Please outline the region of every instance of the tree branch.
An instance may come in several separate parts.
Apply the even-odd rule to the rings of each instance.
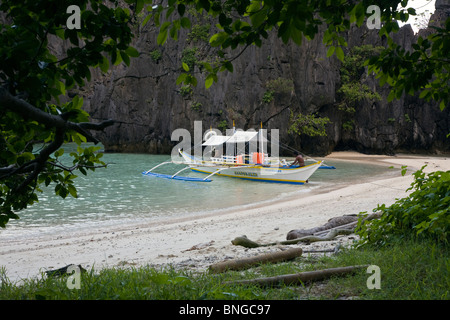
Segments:
[[[355,265],[357,266],[352,266],[333,268],[321,270],[303,272],[295,274],[286,274],[272,277],[251,279],[247,280],[243,280],[229,281],[223,284],[230,285],[245,285],[268,286],[290,285],[297,284],[303,284],[307,282],[320,281],[327,279],[331,277],[344,276],[357,272],[368,267],[368,265]]]
[[[67,123],[67,127],[81,134],[86,137],[88,141],[93,142],[96,144],[101,142],[86,130],[90,130],[100,131],[104,130],[107,127],[112,125],[116,122],[115,121],[110,119],[111,120],[106,120],[99,123],[75,123],[68,121]]]
[[[51,143],[44,149],[40,153],[38,157],[34,161],[33,159],[34,164],[34,168],[32,172],[14,191],[18,193],[22,192],[29,184],[37,178],[39,174],[45,167],[47,161],[51,154],[58,150],[64,142],[65,132],[65,128],[56,128],[55,140]]]
[[[100,131],[114,124],[115,120],[106,120],[99,123],[90,123],[86,122],[80,123],[69,122],[70,114],[53,115],[45,112],[37,108],[25,101],[12,95],[4,88],[0,87],[0,109],[8,110],[17,114],[25,119],[37,121],[49,128],[55,129],[55,137],[53,141],[39,152],[39,154],[35,159],[23,164],[19,167],[13,164],[0,169],[0,173],[4,174],[0,178],[2,179],[18,174],[32,172],[16,189],[15,192],[21,192],[33,181],[37,178],[39,174],[44,168],[51,154],[58,150],[65,141],[65,135],[68,130],[73,130],[81,134],[91,141],[97,144],[100,141],[94,137],[88,130],[93,130]]]
[[[113,125],[116,121],[111,119],[107,119],[109,120],[105,120],[99,123],[83,122],[78,125],[84,129],[91,130],[95,130],[100,131],[104,129],[109,126]]]
[[[0,108],[3,109],[8,109],[8,110],[18,114],[25,119],[31,119],[50,127],[58,128],[62,128],[66,126],[66,122],[63,118],[58,115],[52,115],[41,110],[33,106],[27,102],[12,95],[4,88],[0,87]]]
[[[71,172],[81,167],[90,169],[103,168],[107,166],[107,165],[90,166],[86,165],[81,165],[77,164],[71,167],[68,167],[62,164],[50,161],[48,163],[55,167],[59,168],[63,170]]]

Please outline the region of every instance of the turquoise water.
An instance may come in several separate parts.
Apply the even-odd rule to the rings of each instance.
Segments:
[[[194,215],[212,211],[245,206],[266,201],[278,200],[292,195],[307,196],[310,191],[339,183],[345,183],[385,173],[389,170],[383,167],[363,164],[356,164],[343,161],[326,161],[326,165],[336,165],[336,170],[317,170],[306,185],[289,185],[247,181],[216,176],[212,182],[206,183],[172,180],[142,175],[142,172],[150,169],[159,163],[171,160],[169,155],[125,154],[113,154],[105,153],[103,159],[108,164],[108,168],[100,168],[86,176],[79,174],[75,181],[78,193],[78,199],[70,197],[63,199],[54,194],[54,186],[50,185],[39,197],[38,203],[19,213],[20,220],[10,220],[6,229],[0,230],[0,239],[10,239],[21,237],[51,234],[56,232],[81,230],[111,225],[128,224]],[[179,165],[167,164],[155,170],[160,173],[172,174],[184,167]],[[205,177],[204,175],[186,170],[180,174],[196,177]]]

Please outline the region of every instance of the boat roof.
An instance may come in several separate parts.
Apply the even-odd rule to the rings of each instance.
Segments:
[[[237,130],[232,136],[214,135],[212,136],[201,145],[206,146],[214,146],[221,145],[225,143],[240,143],[247,142],[253,139],[257,136],[258,132],[256,131],[243,131]]]
[[[206,141],[201,145],[206,146],[214,146],[221,145],[227,141],[230,137],[231,136],[213,135]]]

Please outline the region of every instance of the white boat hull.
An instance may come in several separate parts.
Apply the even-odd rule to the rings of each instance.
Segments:
[[[311,176],[321,165],[322,161],[317,162],[303,167],[293,166],[292,167],[286,166],[266,166],[255,164],[256,165],[248,164],[244,165],[234,164],[223,164],[218,165],[211,162],[194,160],[193,157],[182,152],[180,152],[186,162],[194,172],[204,173],[209,175],[230,177],[248,180],[268,182],[278,183],[299,184],[305,184]]]

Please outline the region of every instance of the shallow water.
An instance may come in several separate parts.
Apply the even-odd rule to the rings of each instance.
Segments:
[[[212,182],[206,183],[172,180],[142,175],[142,172],[148,170],[159,163],[170,160],[170,155],[129,154],[113,154],[105,153],[103,159],[108,164],[108,168],[102,168],[90,173],[86,176],[79,174],[75,181],[78,193],[78,199],[70,197],[63,199],[54,194],[54,186],[50,185],[39,197],[40,202],[19,213],[20,220],[10,220],[6,229],[0,230],[0,236],[3,240],[51,234],[57,232],[82,230],[104,226],[144,222],[193,215],[211,211],[251,205],[257,203],[279,200],[297,194],[307,196],[312,190],[361,180],[381,174],[388,173],[389,169],[378,165],[362,164],[336,160],[327,160],[326,164],[335,166],[337,170],[319,169],[310,179],[310,183],[303,185],[293,185],[247,181],[243,180],[216,176]],[[179,165],[169,164],[155,170],[160,173],[173,174],[183,167]],[[181,175],[204,177],[204,175],[186,170]]]

